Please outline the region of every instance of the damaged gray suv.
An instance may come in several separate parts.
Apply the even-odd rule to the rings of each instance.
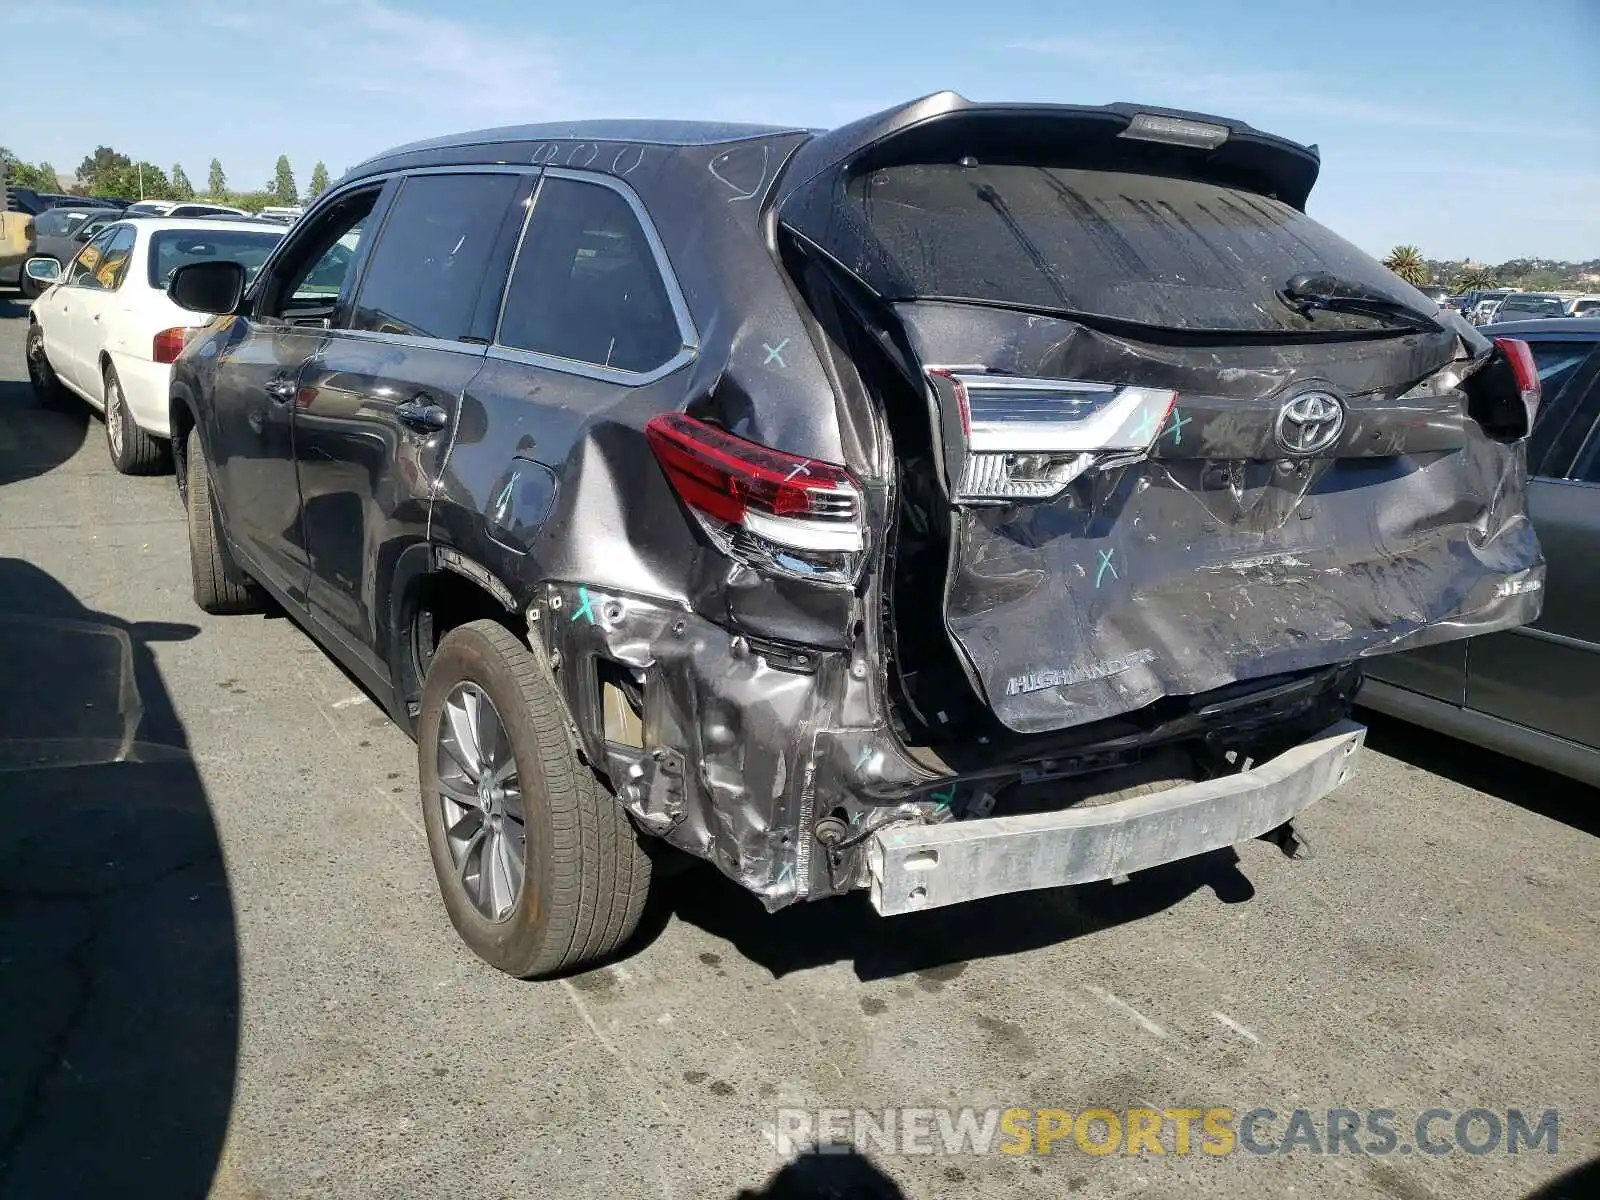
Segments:
[[[1348,777],[1364,731],[1347,719],[1365,658],[1525,623],[1538,613],[1544,565],[1524,508],[1524,444],[1539,388],[1525,345],[1487,339],[1304,214],[1318,153],[1234,121],[1148,108],[978,104],[945,92],[831,131],[620,120],[498,129],[404,146],[356,167],[307,212],[256,276],[217,260],[179,268],[170,291],[187,308],[223,314],[191,341],[174,369],[170,414],[200,606],[241,612],[271,597],[290,612],[416,736],[426,831],[446,907],[461,936],[489,963],[522,977],[561,971],[615,951],[639,921],[659,840],[710,861],[772,908],[864,888],[883,915],[1117,876],[1263,835],[1294,848],[1293,818]]]

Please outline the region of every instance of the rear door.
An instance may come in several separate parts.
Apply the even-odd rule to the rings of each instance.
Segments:
[[[492,169],[413,174],[400,184],[372,249],[347,326],[333,332],[302,376],[294,426],[303,522],[309,556],[311,603],[341,640],[379,672],[387,672],[380,623],[393,564],[407,547],[426,540],[434,487],[454,433],[462,395],[482,367],[536,170]]]
[[[1590,342],[1536,343],[1536,357],[1553,373],[1565,369],[1547,405],[1548,426],[1541,421],[1540,437],[1545,461],[1529,487],[1528,504],[1548,565],[1543,612],[1534,624],[1470,642],[1467,707],[1600,750],[1600,706],[1595,699],[1600,689],[1600,583],[1600,353]]]
[[[295,461],[293,421],[302,371],[323,345],[340,306],[352,294],[361,248],[383,191],[382,183],[348,193],[329,205],[310,223],[294,232],[257,281],[245,310],[234,319],[217,355],[208,451],[218,480],[229,533],[253,564],[296,603],[304,602],[309,569]]]

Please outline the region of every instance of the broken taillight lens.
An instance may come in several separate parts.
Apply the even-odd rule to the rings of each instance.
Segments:
[[[675,492],[723,551],[760,566],[810,578],[852,579],[866,540],[860,490],[843,466],[789,454],[753,443],[679,412],[654,416],[645,426],[646,437]]]
[[[1090,469],[1124,463],[1147,454],[1166,422],[1178,395],[1172,390],[1068,380],[1027,378],[932,369],[936,392],[941,381],[947,385],[959,413],[960,436],[964,442],[952,480],[957,501],[1017,501],[1049,499],[1059,494],[1077,477]]]
[[[1532,429],[1541,399],[1541,385],[1537,366],[1527,343],[1519,339],[1506,337],[1498,337],[1493,339],[1496,346],[1505,357],[1526,410],[1528,430]]]

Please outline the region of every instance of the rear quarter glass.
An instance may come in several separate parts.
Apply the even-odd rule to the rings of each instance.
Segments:
[[[861,172],[849,182],[846,218],[866,221],[873,260],[854,264],[874,291],[896,300],[938,297],[1089,313],[1116,320],[1173,328],[1263,332],[1374,328],[1371,316],[1320,312],[1310,321],[1278,298],[1278,289],[1296,274],[1327,272],[1427,313],[1437,307],[1375,260],[1295,208],[1271,198],[1219,184],[1130,172],[1012,164],[964,166],[954,162],[890,166]]]

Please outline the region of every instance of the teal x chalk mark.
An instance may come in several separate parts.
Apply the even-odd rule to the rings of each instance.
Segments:
[[[1152,411],[1147,408],[1140,411],[1138,423],[1132,432],[1131,437],[1140,442],[1148,441],[1153,435],[1154,417]]]
[[[1105,574],[1109,571],[1113,580],[1119,579],[1119,575],[1112,561],[1115,552],[1114,548],[1098,551],[1099,565],[1096,573],[1094,587],[1100,588]]]
[[[575,622],[581,617],[586,619],[590,624],[594,624],[596,619],[593,612],[591,598],[586,587],[579,587],[580,606],[573,612],[571,620]]]
[[[953,783],[943,791],[929,793],[936,802],[938,808],[948,808],[952,805],[956,792],[956,788]]]
[[[786,369],[786,363],[781,353],[790,342],[791,338],[785,338],[775,346],[762,342],[763,348],[768,353],[763,365],[770,365],[775,361],[780,368]]]
[[[1172,432],[1174,444],[1181,444],[1181,431],[1183,426],[1191,422],[1192,418],[1182,416],[1176,406],[1172,411],[1167,431]]]

